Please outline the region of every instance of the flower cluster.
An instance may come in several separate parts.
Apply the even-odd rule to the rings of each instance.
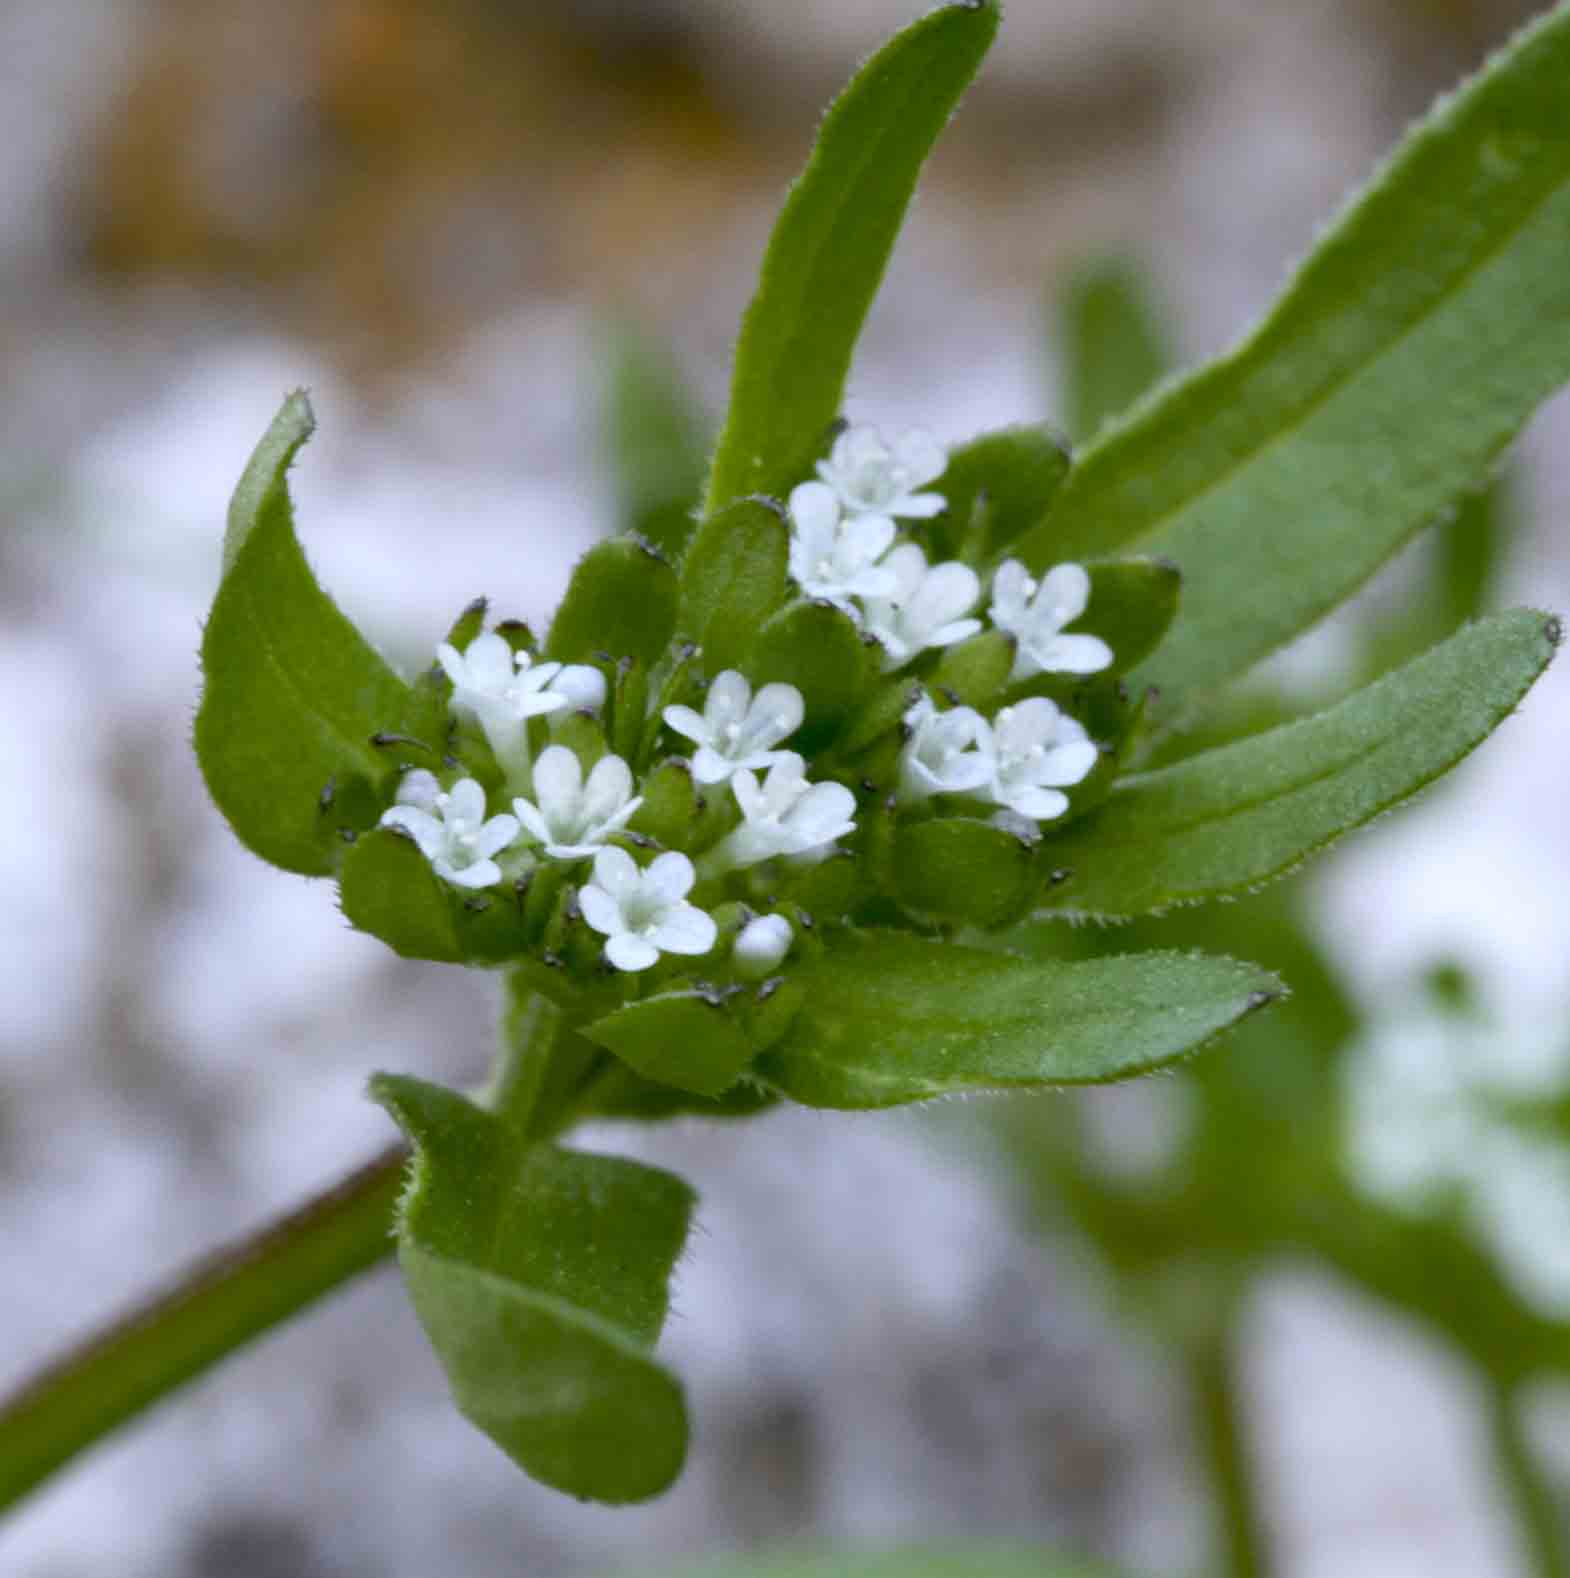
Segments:
[[[785,960],[806,920],[772,904],[775,878],[819,864],[858,829],[858,789],[872,787],[841,762],[830,762],[818,781],[791,742],[808,720],[802,690],[783,682],[754,686],[735,668],[714,675],[703,694],[669,683],[650,711],[644,757],[673,750],[639,780],[635,764],[610,750],[599,720],[610,689],[600,668],[537,661],[496,632],[437,649],[454,714],[477,725],[490,748],[511,809],[488,817],[486,789],[468,775],[446,787],[426,769],[408,771],[382,823],[411,837],[442,880],[472,893],[509,883],[521,894],[543,870],[572,882],[571,911],[604,939],[601,958],[618,972],[644,972],[666,955],[704,957],[727,943],[729,970],[737,978],[759,980]],[[1087,609],[1092,583],[1082,566],[1061,564],[1037,581],[1013,559],[995,570],[984,616],[982,579],[968,563],[932,562],[910,526],[942,515],[948,501],[931,487],[948,467],[942,446],[926,434],[908,431],[888,442],[876,429],[857,426],[839,436],[817,475],[790,493],[788,574],[806,597],[840,609],[878,649],[881,671],[891,676],[990,628],[1008,637],[1012,687],[1041,675],[1094,673],[1111,665],[1112,651],[1095,636],[1065,631]],[[1085,728],[1042,694],[1017,695],[990,718],[921,684],[907,691],[890,806],[917,816],[938,795],[992,808],[997,824],[1024,835],[1068,810],[1066,789],[1086,779],[1099,755]],[[690,776],[691,834],[642,865],[634,851],[658,847],[652,774]]]

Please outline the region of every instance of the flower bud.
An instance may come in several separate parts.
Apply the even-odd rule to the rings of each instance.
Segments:
[[[748,978],[757,979],[766,976],[782,962],[791,947],[794,936],[789,921],[782,915],[775,914],[757,918],[749,922],[738,935],[733,950],[733,964],[738,974]]]

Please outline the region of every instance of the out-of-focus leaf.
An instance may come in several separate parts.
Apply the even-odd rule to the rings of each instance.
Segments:
[[[648,1499],[672,1483],[685,1457],[687,1428],[681,1388],[651,1354],[667,1311],[669,1274],[687,1236],[694,1195],[679,1178],[635,1163],[533,1143],[453,1091],[410,1078],[378,1075],[370,1087],[416,1146],[413,1180],[400,1211],[399,1258],[414,1307],[440,1359],[460,1410],[535,1479],[583,1498],[616,1504]]]
[[[674,559],[679,555],[691,532],[703,485],[706,448],[702,424],[695,403],[671,360],[630,324],[618,324],[609,339],[609,377],[605,413],[606,434],[617,486],[619,514],[624,526],[642,535]]]
[[[381,787],[395,772],[401,756],[434,763],[433,742],[376,744],[378,738],[398,736],[408,725],[415,701],[409,688],[377,655],[318,585],[295,537],[286,470],[315,427],[313,414],[303,392],[286,400],[241,477],[231,504],[224,548],[224,574],[201,644],[205,688],[195,727],[195,747],[210,792],[241,841],[271,864],[308,875],[331,874],[343,849],[343,832],[353,834],[376,819]]]
[[[1550,660],[1558,634],[1557,622],[1531,610],[1517,610],[1476,624],[1418,660],[1321,714],[1182,761],[1171,767],[1125,779],[1098,810],[1052,843],[1052,859],[1071,873],[1045,897],[1049,908],[1107,917],[1132,916],[1257,886],[1426,785],[1477,746],[1512,710]]]
[[[1413,532],[1434,520],[1480,478],[1539,403],[1570,376],[1570,130],[1564,85],[1570,74],[1570,10],[1560,7],[1534,25],[1413,133],[1367,192],[1324,238],[1265,322],[1235,351],[1155,395],[1086,448],[1045,521],[1017,545],[1032,565],[1132,549],[1172,557],[1186,576],[1183,612],[1162,649],[1138,676],[1162,689],[1166,716],[1176,718],[1345,599]]]
[[[888,932],[840,938],[825,954],[792,972],[804,993],[804,1004],[780,1044],[762,1056],[756,1069],[764,1081],[805,1105],[841,1108],[886,1107],[968,1090],[1104,1082],[1148,1071],[1194,1050],[1279,994],[1279,983],[1265,971],[1227,959],[1173,954],[1140,955],[1075,962],[1036,962]]]
[[[711,514],[752,493],[782,495],[806,476],[835,419],[860,328],[881,279],[922,165],[976,71],[997,30],[1000,12],[993,0],[942,6],[896,36],[870,59],[830,109],[822,124],[812,158],[787,198],[771,237],[756,293],[745,315],[736,354],[729,409],[710,475],[704,513]]]
[[[1173,362],[1163,329],[1139,273],[1124,261],[1108,259],[1087,265],[1071,276],[1058,305],[1063,373],[1063,406],[1066,429],[1076,442],[1087,440],[1106,422],[1130,407],[1165,375]]]

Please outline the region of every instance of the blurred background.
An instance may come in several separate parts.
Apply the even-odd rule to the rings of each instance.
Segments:
[[[491,1047],[494,982],[399,960],[344,927],[328,889],[270,870],[238,848],[206,798],[186,744],[228,490],[286,390],[309,385],[322,427],[294,476],[301,534],[324,582],[391,656],[418,665],[471,596],[532,620],[552,607],[576,553],[684,470],[633,465],[617,403],[706,433],[723,401],[731,339],[774,211],[829,96],[918,0],[284,0],[265,8],[188,0],[6,0],[0,14],[0,789],[11,808],[0,844],[0,1388],[197,1253],[297,1201],[391,1137],[361,1088],[373,1068],[476,1079]],[[857,1118],[802,1113],[606,1138],[692,1177],[704,1201],[664,1345],[695,1406],[695,1457],[671,1496],[632,1512],[586,1509],[529,1483],[456,1415],[393,1274],[378,1272],[229,1363],[68,1470],[0,1530],[0,1569],[27,1578],[304,1578],[605,1572],[798,1540],[874,1545],[971,1534],[1052,1543],[1156,1578],[1257,1569],[1303,1578],[1542,1573],[1570,1487],[1570,834],[1563,808],[1570,669],[1561,662],[1482,754],[1421,804],[1356,837],[1307,881],[1156,933],[1278,963],[1300,987],[1297,1003],[1177,1076],[1110,1093]],[[1291,263],[1408,122],[1534,9],[1516,1],[1015,0],[993,59],[934,163],[865,338],[848,414],[958,438],[1041,417],[1081,431],[1160,368],[1220,351],[1274,295]],[[1507,482],[1245,690],[1216,728],[1234,733],[1335,694],[1482,605],[1570,606],[1570,406],[1560,399],[1518,446]]]

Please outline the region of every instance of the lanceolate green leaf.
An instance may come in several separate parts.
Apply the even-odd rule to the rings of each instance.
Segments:
[[[704,479],[705,447],[695,403],[668,356],[630,324],[616,324],[609,338],[610,377],[604,416],[610,454],[614,466],[621,520],[626,528],[637,532],[673,557],[678,554],[690,534]]]
[[[1086,449],[1047,517],[1019,546],[1034,565],[1131,549],[1170,556],[1185,574],[1184,609],[1163,647],[1138,676],[1159,685],[1172,717],[1310,625],[1358,587],[1411,533],[1435,519],[1479,478],[1540,402],[1570,376],[1570,13],[1562,6],[1529,30],[1411,136],[1367,193],[1322,241],[1265,322],[1234,352],[1156,395]]]
[[[782,495],[811,472],[811,462],[836,418],[857,337],[884,270],[923,163],[977,69],[998,27],[999,13],[994,0],[944,6],[900,33],[871,59],[828,112],[807,169],[791,191],[773,231],[756,294],[745,316],[736,353],[729,410],[710,475],[704,512],[710,514],[737,499],[755,492]]]
[[[656,1495],[674,1479],[685,1456],[686,1421],[681,1389],[651,1355],[667,1311],[669,1274],[686,1238],[694,1196],[678,1178],[639,1164],[532,1143],[454,1092],[413,1079],[382,1075],[373,1080],[372,1095],[386,1106],[418,1149],[412,1184],[400,1212],[399,1255],[410,1295],[463,1413],[536,1479],[584,1498],[623,1504]]]
[[[344,846],[343,838],[374,821],[379,801],[370,789],[393,776],[400,762],[434,763],[440,742],[398,741],[414,707],[411,691],[374,651],[317,584],[295,536],[286,477],[288,466],[315,426],[305,394],[297,392],[287,399],[245,470],[231,504],[224,548],[224,574],[201,644],[205,688],[195,727],[195,748],[211,794],[244,844],[275,865],[311,876],[331,873]]]
[[[1052,860],[1071,873],[1045,896],[1048,908],[1107,917],[1139,916],[1172,905],[1246,890],[1284,872],[1315,850],[1420,789],[1465,756],[1512,710],[1550,659],[1559,632],[1555,620],[1520,609],[1473,625],[1428,654],[1321,714],[1194,757],[1165,769],[1125,779],[1099,809],[1052,843]]]
[[[654,546],[632,536],[621,536],[596,544],[578,561],[562,602],[553,618],[546,644],[548,657],[581,664],[602,653],[615,661],[629,656],[648,666],[663,652],[675,622],[678,592],[676,576],[669,563]]]
[[[827,954],[795,971],[805,1002],[780,1044],[761,1059],[756,1070],[767,1083],[805,1105],[836,1108],[886,1107],[968,1090],[1104,1082],[1148,1071],[1193,1050],[1280,993],[1269,973],[1227,959],[1175,954],[1150,954],[1065,963],[1029,961],[893,933],[872,933],[840,940]]]

